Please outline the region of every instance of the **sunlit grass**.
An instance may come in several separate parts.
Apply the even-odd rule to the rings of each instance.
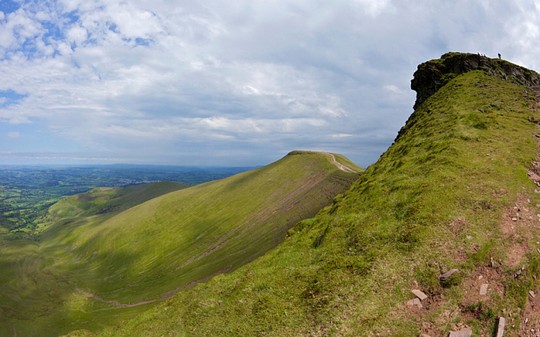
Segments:
[[[477,335],[491,334],[497,316],[523,308],[526,290],[536,284],[538,257],[525,254],[517,267],[503,263],[497,268],[502,282],[509,291],[507,296],[495,296],[483,306],[483,314],[475,316],[468,313],[478,307],[464,305],[468,282],[478,268],[490,265],[491,259],[503,260],[511,247],[501,230],[501,222],[506,211],[521,197],[531,201],[527,207],[533,208],[540,200],[526,174],[537,152],[532,108],[533,96],[528,89],[487,75],[479,70],[456,77],[418,108],[400,133],[399,137],[378,162],[365,171],[351,189],[313,219],[304,220],[290,230],[288,240],[266,255],[230,274],[217,277],[192,289],[179,293],[176,297],[136,318],[103,333],[108,336],[129,336],[139,333],[157,336],[187,335],[192,336],[292,336],[333,335],[358,336],[415,336],[420,334],[423,322],[430,324],[442,335],[458,324],[471,325]],[[419,287],[438,300],[437,305],[421,314],[411,314],[405,306],[413,287]],[[441,273],[457,267],[462,275],[452,284],[444,288],[438,278]],[[520,265],[526,265],[529,272],[516,282],[512,275]],[[534,242],[538,233],[533,230],[531,236],[523,240]]]
[[[2,304],[7,313],[1,314],[0,334],[10,334],[14,325],[21,336],[53,336],[73,330],[98,330],[103,326],[138,314],[180,290],[189,288],[218,274],[233,270],[263,254],[284,240],[288,229],[300,220],[312,216],[352,183],[359,175],[341,171],[331,162],[326,154],[304,152],[290,155],[266,167],[217,181],[179,190],[180,186],[162,183],[117,189],[101,188],[65,199],[52,207],[43,225],[39,242],[11,241],[0,247],[0,262],[7,272],[2,277],[10,287],[0,290],[0,296],[15,296]],[[341,159],[344,164],[354,165]]]

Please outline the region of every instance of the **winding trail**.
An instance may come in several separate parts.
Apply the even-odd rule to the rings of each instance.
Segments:
[[[329,156],[330,156],[332,164],[336,166],[339,169],[345,172],[350,173],[358,173],[358,172],[342,164],[337,161],[334,154],[330,153],[325,153]]]
[[[79,288],[75,289],[82,294],[86,298],[95,300],[95,301],[111,305],[111,307],[92,310],[93,312],[110,310],[113,309],[126,308],[130,308],[165,300],[173,296],[173,295],[163,298],[159,298],[150,300],[146,300],[134,303],[121,303],[115,300],[107,300],[101,297],[97,296],[93,293],[85,291]]]

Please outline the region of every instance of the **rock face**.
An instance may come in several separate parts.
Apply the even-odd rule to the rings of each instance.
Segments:
[[[471,337],[472,335],[472,329],[470,328],[465,328],[458,331],[454,331],[450,332],[449,337]]]
[[[440,59],[433,60],[420,64],[414,74],[411,84],[411,89],[417,92],[417,97],[413,108],[415,109],[428,98],[457,75],[474,70],[482,70],[492,75],[524,85],[531,86],[540,86],[540,75],[535,72],[504,60],[489,58],[480,54],[462,53],[451,52],[442,55]]]

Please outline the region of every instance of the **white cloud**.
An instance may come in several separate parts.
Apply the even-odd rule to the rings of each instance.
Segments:
[[[347,138],[355,136],[351,134],[339,133],[341,134],[332,134],[331,137],[334,138]]]
[[[87,30],[82,27],[78,25],[75,25],[67,31],[67,37],[69,42],[71,43],[80,44],[86,41],[88,37],[88,33]]]
[[[376,16],[380,14],[385,10],[389,8],[391,4],[391,0],[355,0],[356,3],[365,10],[372,16]]]
[[[387,92],[392,94],[396,94],[399,95],[403,94],[403,93],[402,89],[395,85],[391,84],[387,85],[384,85],[383,89]]]
[[[50,21],[51,19],[51,18],[50,14],[44,11],[40,10],[37,13],[36,11],[35,18],[39,21]]]
[[[502,2],[473,2],[462,0],[452,2],[372,0],[346,0],[337,2],[297,0],[253,1],[241,0],[226,4],[219,1],[187,1],[52,0],[45,2],[26,2],[19,10],[0,19],[0,90],[10,90],[28,95],[19,104],[0,107],[0,123],[26,123],[44,134],[76,144],[90,153],[113,155],[130,160],[142,156],[150,160],[212,158],[213,154],[234,165],[234,156],[222,156],[228,151],[245,159],[255,152],[252,164],[262,164],[293,148],[319,148],[344,153],[364,165],[374,161],[391,142],[411,111],[415,96],[408,87],[417,64],[451,50],[479,52],[495,56],[499,51],[505,57],[529,67],[540,67],[539,19],[540,7],[528,1]],[[10,144],[5,142],[0,150],[9,149]]]
[[[131,38],[151,38],[156,34],[160,33],[162,30],[159,20],[156,15],[147,10],[143,10],[135,8],[130,4],[123,2],[118,3],[114,3],[108,6],[108,14],[111,15],[111,20],[117,25],[120,32],[125,36]]]

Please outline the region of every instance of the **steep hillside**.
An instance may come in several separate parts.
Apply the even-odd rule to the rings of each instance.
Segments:
[[[30,260],[19,258],[16,273],[30,279],[24,288],[11,287],[9,295],[17,305],[1,307],[6,320],[0,324],[1,335],[9,335],[14,327],[19,336],[53,336],[75,329],[96,330],[121,318],[130,317],[171,296],[177,291],[188,288],[217,274],[232,270],[260,256],[284,240],[287,230],[300,220],[315,215],[318,210],[331,203],[333,197],[347,189],[358,176],[359,168],[341,156],[328,153],[297,151],[268,166],[224,179],[168,193],[130,208],[126,207],[145,191],[134,193],[128,189],[113,193],[107,189],[98,189],[86,194],[69,198],[51,208],[49,218],[52,222],[41,235],[41,243],[32,245]],[[31,274],[37,270],[44,276],[38,283]],[[10,256],[19,256],[21,249]]]
[[[397,336],[447,336],[451,330],[472,329],[475,336],[492,336],[501,316],[506,320],[505,336],[528,336],[531,330],[540,331],[540,313],[533,308],[538,298],[540,270],[539,250],[540,230],[539,164],[535,163],[538,150],[538,98],[533,89],[534,81],[519,82],[505,75],[476,68],[458,73],[442,73],[447,82],[423,97],[393,145],[353,185],[350,189],[314,218],[302,221],[291,229],[285,242],[264,256],[230,274],[222,275],[186,291],[138,317],[101,333],[106,336]],[[472,54],[448,54],[443,58],[420,66],[418,75],[425,68],[441,69],[438,64],[468,59]],[[485,62],[513,71],[520,68],[505,61],[489,59]],[[412,290],[421,290],[428,298],[416,301]]]
[[[189,186],[180,183],[170,182],[157,182],[159,183],[138,184],[120,188],[110,187],[106,187],[96,188],[86,193],[79,194],[65,198],[49,208],[48,213],[42,220],[40,226],[41,230],[53,224],[72,221],[78,218],[82,218],[94,215],[105,214],[109,214],[122,211],[149,200],[164,194],[188,187]]]
[[[14,239],[7,237],[0,237],[0,295],[0,336],[11,336],[17,326],[16,322],[22,322],[32,334],[45,336],[49,334],[42,328],[34,325],[33,321],[40,317],[49,322],[49,326],[54,326],[54,321],[64,316],[61,309],[64,304],[66,292],[72,291],[76,284],[75,280],[67,275],[64,270],[53,267],[54,257],[44,253],[43,244],[52,235],[57,232],[69,231],[70,227],[87,221],[86,216],[90,216],[97,221],[105,219],[115,215],[123,209],[139,204],[158,196],[186,187],[181,184],[169,182],[147,184],[135,185],[122,188],[98,188],[86,193],[67,197],[51,207],[44,223],[40,225],[41,229],[49,228],[45,234],[41,235],[37,241],[22,238]],[[58,261],[64,261],[74,257],[70,252],[66,251],[66,256],[60,256]],[[23,328],[18,335],[23,336],[28,335]]]

